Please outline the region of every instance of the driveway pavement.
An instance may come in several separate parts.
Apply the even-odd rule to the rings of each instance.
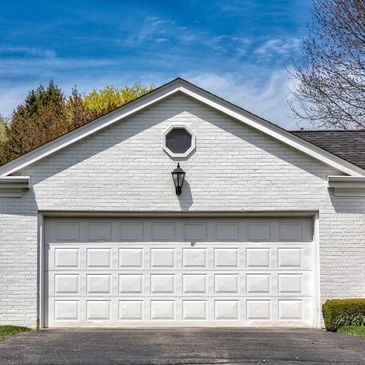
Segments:
[[[46,330],[35,333],[25,333],[14,336],[0,342],[0,364],[96,364],[241,364],[365,364],[365,339],[317,330],[290,330],[272,329],[268,330],[238,329],[163,329],[159,330],[145,329],[119,330],[106,329],[73,330]]]

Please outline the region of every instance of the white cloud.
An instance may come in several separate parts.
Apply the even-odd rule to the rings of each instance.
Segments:
[[[44,49],[32,47],[24,47],[16,46],[4,45],[0,45],[0,55],[22,56],[33,57],[52,58],[56,57],[56,53],[52,50],[48,49]]]
[[[43,78],[52,78],[57,72],[72,71],[79,70],[84,71],[88,68],[98,68],[115,65],[118,61],[111,59],[97,59],[87,58],[83,59],[67,58],[60,58],[51,56],[53,57],[33,58],[10,58],[2,59],[0,63],[0,76],[8,78],[11,77],[27,78],[32,77],[38,78],[41,74]]]
[[[291,38],[283,39],[275,38],[266,41],[255,49],[253,53],[259,57],[265,59],[270,59],[275,56],[287,57],[297,52],[301,49],[302,39],[298,38]]]
[[[204,73],[196,74],[188,73],[182,76],[195,84],[237,105],[286,129],[290,130],[299,129],[298,124],[287,104],[287,93],[291,83],[286,70],[276,70],[271,73],[266,80],[261,80],[259,83],[252,80],[244,79],[238,75],[231,73],[222,74],[210,73]]]

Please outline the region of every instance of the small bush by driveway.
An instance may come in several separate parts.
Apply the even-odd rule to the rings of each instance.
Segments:
[[[364,340],[356,337],[317,330],[245,329],[168,329],[94,330],[58,330],[54,329],[24,334],[19,334],[0,341],[0,364],[132,364],[252,364],[312,364],[364,364],[365,354]]]

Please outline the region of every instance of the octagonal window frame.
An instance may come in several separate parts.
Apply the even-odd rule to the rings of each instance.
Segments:
[[[183,124],[173,124],[169,126],[169,128],[163,133],[162,140],[162,147],[163,149],[170,157],[175,158],[183,158],[187,157],[195,150],[196,146],[196,137],[194,133],[187,125]],[[166,139],[167,135],[174,129],[185,129],[191,136],[191,145],[190,147],[186,152],[182,153],[176,153],[170,150],[166,145]]]

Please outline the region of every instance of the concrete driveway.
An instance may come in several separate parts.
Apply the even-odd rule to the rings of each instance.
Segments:
[[[0,342],[0,364],[134,364],[258,364],[365,364],[365,340],[349,336],[316,330],[290,330],[272,329],[268,330],[238,329],[168,329],[154,330],[150,329],[116,330],[110,329],[102,330],[92,329],[88,330],[46,330],[35,333],[19,334]]]

